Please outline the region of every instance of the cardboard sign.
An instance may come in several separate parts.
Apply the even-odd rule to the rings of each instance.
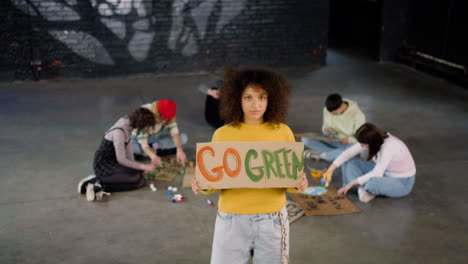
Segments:
[[[184,175],[182,187],[187,187],[187,188],[191,187],[192,182],[195,177],[195,168],[193,167],[186,167],[185,171],[185,175]]]
[[[175,155],[171,155],[171,156],[162,157],[161,160],[162,158],[163,167],[160,167],[156,168],[156,170],[152,172],[148,172],[144,173],[144,178],[147,180],[159,180],[171,182],[176,176],[180,174],[180,173],[183,168],[183,166],[178,163],[177,163]]]
[[[322,195],[309,195],[301,193],[288,193],[289,196],[294,199],[297,203],[304,211],[307,216],[316,215],[335,215],[352,214],[361,212],[361,210],[345,196],[337,194],[337,189],[333,186],[328,187],[328,192]]]
[[[298,204],[292,201],[288,200],[286,202],[286,207],[288,214],[289,219],[289,223],[291,224],[298,219],[304,215],[305,213]]]
[[[301,180],[301,173],[303,170],[303,151],[304,147],[303,143],[295,142],[216,142],[214,143],[197,143],[196,162],[196,178],[201,189],[253,188],[272,188],[295,187]]]
[[[322,141],[335,142],[339,142],[340,140],[339,138],[332,136],[327,136],[323,134],[319,133],[311,132],[308,132],[304,133],[299,133],[294,135],[298,137],[303,137],[316,140]]]

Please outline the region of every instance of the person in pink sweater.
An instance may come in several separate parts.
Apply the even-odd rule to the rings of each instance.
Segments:
[[[373,199],[377,195],[391,197],[401,197],[410,193],[413,187],[415,181],[416,169],[414,160],[408,148],[401,140],[387,132],[380,129],[374,125],[369,123],[365,123],[356,131],[355,136],[358,142],[346,150],[334,160],[325,175],[330,175],[330,180],[335,169],[342,165],[343,187],[338,190],[338,194],[345,194],[352,188],[356,186],[359,198],[362,202],[366,203]],[[363,160],[355,156],[361,153],[364,150],[368,150],[368,155],[367,160]]]

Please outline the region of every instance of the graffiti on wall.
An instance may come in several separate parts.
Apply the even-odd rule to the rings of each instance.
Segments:
[[[186,57],[196,55],[199,51],[199,44],[210,34],[220,34],[223,28],[242,12],[245,7],[246,0],[233,1],[229,0],[206,0],[202,1],[174,0],[171,5],[172,13],[168,14],[171,21],[170,31],[165,40],[161,38],[167,34],[157,34],[156,30],[158,23],[155,13],[159,11],[153,7],[153,1],[143,0],[38,0],[11,0],[23,13],[45,22],[47,33],[55,39],[67,46],[72,52],[93,62],[103,65],[117,65],[131,59],[137,63],[145,61],[149,56],[151,52],[159,52],[151,50],[155,42],[164,44],[172,52]],[[90,19],[90,14],[95,14],[92,18],[94,25],[87,27],[77,27],[75,22]],[[214,29],[209,28],[209,22],[215,16],[215,25]],[[110,32],[112,37],[103,37],[103,32]],[[119,54],[111,54],[117,48]]]
[[[198,53],[197,39],[201,40],[205,38],[208,28],[208,20],[213,13],[218,3],[221,9],[217,22],[215,30],[215,34],[219,34],[224,27],[245,8],[245,0],[234,1],[220,0],[207,0],[200,3],[196,6],[191,7],[189,0],[174,0],[172,7],[172,25],[168,41],[168,47],[173,51],[180,51],[181,55],[188,56]],[[185,21],[192,19],[195,24],[195,28]],[[186,12],[186,10],[190,10],[190,12]]]

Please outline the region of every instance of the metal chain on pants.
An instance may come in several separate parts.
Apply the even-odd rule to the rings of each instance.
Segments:
[[[281,230],[281,238],[282,236],[281,243],[281,252],[282,264],[288,264],[289,262],[289,257],[287,251],[287,237],[284,217],[282,212],[281,210],[279,211]]]

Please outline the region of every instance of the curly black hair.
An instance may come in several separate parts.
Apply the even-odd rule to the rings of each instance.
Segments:
[[[263,118],[265,122],[274,127],[281,123],[286,123],[288,104],[288,99],[291,89],[286,80],[283,76],[268,69],[260,68],[248,68],[246,69],[230,69],[225,73],[224,80],[221,90],[220,97],[220,116],[225,123],[236,127],[243,121],[244,115],[242,108],[242,94],[247,86],[251,84],[258,85],[268,92],[268,104]]]
[[[156,123],[155,117],[153,113],[149,110],[146,108],[139,108],[135,110],[129,115],[130,125],[133,129],[137,129],[139,131],[145,129],[145,128],[154,126]]]

